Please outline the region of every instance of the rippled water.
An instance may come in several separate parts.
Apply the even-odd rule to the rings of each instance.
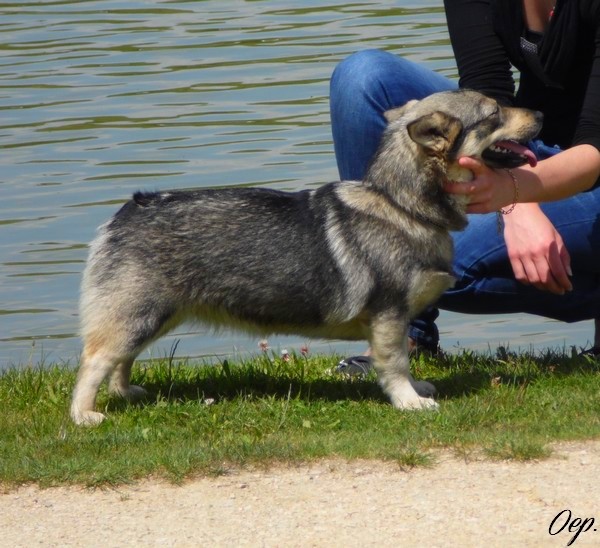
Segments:
[[[44,362],[76,362],[80,347],[77,330],[78,285],[89,242],[100,225],[137,189],[178,188],[251,184],[283,189],[297,189],[337,179],[328,116],[328,79],[336,63],[351,52],[368,47],[384,48],[420,61],[451,77],[456,76],[440,1],[329,2],[269,0],[142,1],[24,0],[0,3],[0,366]],[[509,341],[511,346],[584,344],[591,335],[589,324],[569,327],[531,317],[483,318],[444,314],[440,325],[446,343],[483,347]],[[214,334],[196,326],[185,326],[152,347],[146,355],[161,356],[169,353],[177,340],[177,355],[219,355],[256,348],[256,340],[228,333]],[[364,346],[312,341],[313,350],[356,351]],[[273,338],[270,345],[297,348],[303,341]]]

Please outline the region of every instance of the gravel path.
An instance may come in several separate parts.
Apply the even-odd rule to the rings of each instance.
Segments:
[[[8,547],[55,546],[99,547],[142,546],[389,546],[477,547],[486,546],[565,546],[581,530],[571,546],[600,546],[600,442],[558,444],[552,458],[536,463],[476,461],[469,462],[441,454],[433,467],[404,470],[391,463],[326,461],[298,467],[234,472],[224,477],[199,479],[179,487],[152,480],[108,490],[87,490],[80,488],[55,488],[43,490],[28,486],[0,495],[0,545]],[[553,536],[548,533],[554,519]]]

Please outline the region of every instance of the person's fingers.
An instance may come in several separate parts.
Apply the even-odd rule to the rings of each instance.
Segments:
[[[549,254],[535,254],[528,257],[516,257],[511,260],[511,265],[516,279],[522,283],[535,286],[536,288],[560,295],[572,290],[572,286],[569,276],[570,266],[566,269],[564,260],[566,259],[568,265],[568,251],[563,251],[562,258],[556,243],[549,247]]]
[[[520,257],[509,257],[510,263],[516,280],[525,285],[531,285],[528,278],[522,261]]]
[[[490,170],[482,161],[468,156],[463,157],[459,158],[458,163],[462,168],[467,169],[471,171],[476,175]]]
[[[549,257],[541,256],[543,257],[534,257],[533,262],[536,271],[535,275],[537,279],[535,282],[530,278],[531,283],[540,289],[548,291],[554,294],[561,295],[565,294],[565,288],[560,285],[553,273]]]
[[[470,195],[476,188],[473,182],[463,182],[447,181],[443,183],[444,190],[452,194],[466,195]]]
[[[569,277],[570,267],[570,258],[565,246],[562,245],[562,242],[554,242],[549,249],[548,263],[551,275],[563,292],[572,290],[572,284]]]

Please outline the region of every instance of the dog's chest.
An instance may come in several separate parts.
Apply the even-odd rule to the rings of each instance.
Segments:
[[[419,313],[429,305],[433,303],[448,289],[454,286],[455,278],[447,272],[443,271],[424,271],[416,274],[411,280],[408,292],[407,298],[410,315],[413,316]]]

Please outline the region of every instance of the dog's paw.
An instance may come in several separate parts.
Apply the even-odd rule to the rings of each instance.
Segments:
[[[89,427],[98,425],[106,419],[105,415],[101,413],[93,411],[77,411],[71,410],[71,417],[74,423],[79,426],[87,426]]]
[[[426,381],[414,381],[413,386],[418,395],[424,398],[432,398],[438,393],[434,385]]]
[[[411,378],[406,378],[384,388],[393,406],[398,409],[403,410],[413,410],[436,409],[439,407],[432,397],[424,397],[425,393],[428,396],[434,394],[435,390],[434,386],[425,381],[415,381]]]
[[[407,389],[392,395],[390,398],[392,404],[396,409],[403,410],[427,410],[425,409],[437,410],[440,406],[430,397],[422,397],[414,391],[411,386],[411,390]]]
[[[434,397],[427,397],[423,398],[420,398],[420,405],[419,409],[428,410],[438,411],[439,409],[439,404],[432,398]]]
[[[416,399],[396,401],[393,402],[394,408],[402,410],[439,410],[439,405],[431,398],[417,397]]]
[[[131,402],[139,401],[145,398],[149,394],[143,387],[136,385],[130,385],[126,388],[116,387],[110,387],[109,392],[114,395],[121,397]]]

